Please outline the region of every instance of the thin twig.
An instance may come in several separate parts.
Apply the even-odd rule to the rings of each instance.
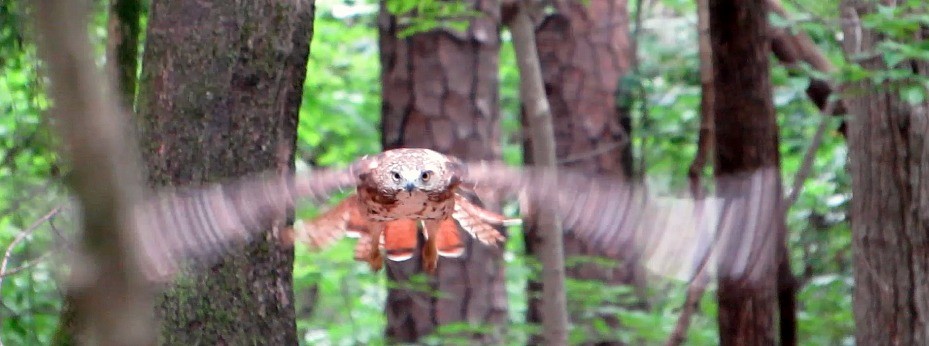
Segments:
[[[785,206],[789,209],[797,200],[805,182],[811,171],[816,152],[821,145],[825,132],[829,125],[830,121],[829,117],[833,113],[838,102],[838,98],[833,97],[828,100],[823,112],[823,116],[817,129],[805,154],[800,168],[794,178],[792,189],[785,202]]]
[[[713,165],[712,149],[715,130],[714,121],[715,113],[713,69],[708,19],[709,15],[708,4],[707,0],[698,0],[697,3],[701,90],[703,94],[701,100],[701,117],[697,151],[688,172],[690,182],[691,194],[695,200],[704,200],[706,192],[701,183],[702,174],[707,164]],[[701,259],[696,276],[689,282],[686,298],[673,331],[669,336],[665,344],[669,346],[675,346],[683,343],[689,328],[693,314],[697,309],[710,279],[706,271],[710,251],[706,252]],[[698,213],[704,212],[701,207]]]
[[[701,270],[689,285],[685,301],[682,306],[682,309],[674,329],[665,344],[667,346],[674,346],[681,345],[685,339],[690,323],[692,315],[696,310],[709,282],[709,277],[705,270]]]
[[[28,269],[42,262],[50,256],[52,252],[50,251],[32,259],[24,261],[24,263],[16,267],[4,271],[0,271],[0,279],[1,279],[7,276],[11,276],[26,269]]]
[[[1,262],[0,263],[0,288],[2,288],[3,278],[10,274],[5,270],[12,255],[13,249],[21,242],[30,235],[42,224],[48,221],[60,212],[62,206],[56,206],[47,213],[34,222],[28,227],[20,232],[7,247]]]
[[[621,140],[601,145],[589,151],[573,155],[557,161],[558,165],[563,165],[572,163],[596,157],[602,154],[624,147],[629,142],[628,137]]]
[[[1,262],[0,263],[0,290],[2,290],[3,280],[5,276],[11,275],[24,269],[33,263],[37,262],[48,255],[48,253],[30,262],[12,269],[11,271],[7,271],[6,268],[12,255],[14,248],[31,234],[42,224],[52,219],[61,210],[61,206],[57,206],[51,210],[28,227],[20,232],[7,247]],[[0,340],[0,346],[4,346],[1,338]]]

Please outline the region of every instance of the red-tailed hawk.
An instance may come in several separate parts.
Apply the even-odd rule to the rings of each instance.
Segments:
[[[279,219],[299,201],[306,198],[321,204],[341,190],[355,190],[346,199],[314,220],[295,223],[294,234],[280,238],[301,240],[314,248],[324,247],[346,235],[360,236],[355,255],[376,270],[382,265],[382,246],[389,260],[409,259],[415,250],[418,226],[422,225],[427,241],[422,250],[425,270],[435,270],[437,256],[460,256],[462,248],[456,224],[485,245],[494,245],[504,239],[494,227],[514,222],[469,202],[459,193],[480,188],[523,199],[533,212],[556,213],[564,229],[606,256],[618,259],[636,259],[657,274],[685,278],[702,269],[749,279],[768,269],[757,264],[772,263],[766,257],[774,256],[774,239],[778,239],[775,215],[781,212],[777,170],[773,167],[717,179],[716,197],[697,200],[687,197],[657,197],[647,193],[644,184],[631,183],[617,177],[594,175],[562,169],[534,167],[513,167],[491,161],[467,162],[427,149],[396,149],[361,158],[345,168],[329,168],[298,174],[271,173],[205,187],[163,191],[141,205],[137,217],[145,269],[162,276],[174,272],[177,262],[189,256],[208,258],[221,254],[232,244],[239,243],[270,228],[272,220]]]
[[[359,238],[355,252],[355,259],[366,261],[375,272],[382,267],[381,248],[389,260],[402,261],[412,258],[418,242],[418,231],[422,229],[427,240],[422,250],[423,268],[430,273],[434,272],[439,255],[446,257],[460,257],[464,251],[464,244],[459,236],[458,226],[485,245],[495,246],[505,238],[493,227],[518,223],[519,219],[512,220],[473,204],[460,193],[460,162],[434,151],[423,149],[395,149],[362,160],[353,167],[358,167],[356,192],[348,196],[339,204],[311,221],[305,222],[299,221],[294,225],[295,237],[314,248],[323,248],[346,235]]]

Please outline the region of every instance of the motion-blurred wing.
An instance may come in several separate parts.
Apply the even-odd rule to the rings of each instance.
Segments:
[[[462,229],[485,245],[496,246],[500,243],[505,242],[505,237],[494,226],[507,226],[516,225],[521,223],[521,219],[510,219],[476,205],[463,196],[455,195],[455,208],[452,216],[462,228]]]
[[[360,213],[358,194],[351,194],[345,198],[338,204],[312,219],[295,221],[292,228],[295,240],[301,241],[312,249],[320,250],[329,246],[346,236],[354,238],[358,238],[368,232],[367,222]]]
[[[774,242],[780,230],[775,222],[781,198],[776,169],[771,168],[718,178],[716,196],[698,200],[688,197],[658,197],[650,195],[643,184],[634,184],[615,177],[585,174],[565,169],[517,168],[489,162],[460,163],[457,171],[464,186],[477,186],[527,198],[530,206],[540,212],[556,212],[565,230],[573,232],[579,239],[611,258],[637,261],[659,275],[688,279],[702,269],[711,274],[754,280],[768,269],[774,254]]]
[[[198,188],[166,189],[160,191],[137,206],[136,220],[139,233],[138,238],[142,252],[143,269],[150,278],[160,280],[174,274],[179,264],[189,258],[209,262],[229,252],[231,248],[249,241],[256,235],[271,228],[273,220],[281,220],[299,199],[307,198],[317,202],[324,202],[334,193],[354,186],[359,169],[364,168],[365,158],[344,169],[327,169],[295,175],[271,173]]]

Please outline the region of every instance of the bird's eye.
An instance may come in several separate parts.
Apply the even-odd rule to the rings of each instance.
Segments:
[[[400,176],[399,172],[392,172],[392,175],[394,179],[398,181],[401,180],[401,174]]]
[[[432,171],[426,171],[422,172],[421,178],[423,181],[427,181],[431,178],[432,174]]]

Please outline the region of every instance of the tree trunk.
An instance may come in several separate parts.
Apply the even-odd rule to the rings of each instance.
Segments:
[[[556,155],[561,166],[603,174],[629,177],[631,173],[631,149],[627,114],[620,114],[615,97],[621,77],[629,72],[629,37],[626,1],[593,0],[589,2],[573,1],[556,3],[556,12],[547,15],[536,30],[537,44],[546,93],[552,112],[556,141]],[[584,245],[568,232],[563,237],[567,276],[576,280],[590,280],[612,284],[628,284],[634,282],[635,268],[623,265],[608,267],[587,261],[571,265],[571,258],[602,256]],[[572,324],[589,337],[584,340],[601,344],[614,344],[619,342],[608,335],[599,335],[594,327],[594,320],[603,320],[615,330],[619,323],[614,314],[584,317],[585,307],[569,292],[567,306],[576,308],[571,313]],[[541,290],[541,282],[532,279],[529,284],[529,322],[540,323],[542,303],[537,297]],[[537,231],[534,226],[526,231],[526,251],[536,257],[541,251]],[[532,138],[527,138],[524,147],[525,163],[535,163],[530,148]],[[604,297],[603,304],[616,303],[614,299]]]
[[[473,8],[483,14],[472,20],[467,32],[439,29],[402,38],[396,36],[402,28],[395,16],[390,15],[382,5],[379,21],[383,92],[382,136],[384,149],[407,147],[429,148],[465,159],[498,160],[500,156],[498,111],[499,5],[496,1],[473,1]],[[465,255],[458,259],[440,258],[436,277],[429,279],[430,288],[439,292],[425,292],[417,288],[390,288],[385,309],[388,320],[386,333],[391,342],[416,342],[440,326],[462,321],[473,326],[491,327],[492,332],[463,336],[484,344],[500,344],[499,328],[507,322],[507,307],[502,255],[502,249],[492,249],[469,240]],[[387,262],[386,270],[389,280],[408,286],[413,275],[423,275],[418,251],[415,257],[403,262]],[[483,200],[489,207],[495,208],[493,200]]]
[[[154,185],[187,184],[213,181],[268,170],[292,170],[298,111],[302,95],[313,20],[313,3],[270,0],[211,2],[184,0],[156,0],[152,3],[138,100],[139,128],[149,179]],[[280,215],[265,235],[236,253],[209,267],[197,269],[179,280],[161,299],[159,315],[162,321],[162,342],[168,344],[297,344],[292,285],[293,248],[280,244],[278,231],[292,215]]]
[[[107,47],[107,72],[112,81],[113,89],[118,90],[122,96],[118,101],[120,106],[131,113],[133,106],[136,87],[136,80],[139,37],[141,24],[139,20],[143,10],[140,0],[111,0],[109,8]],[[62,307],[59,314],[59,323],[52,341],[52,345],[71,345],[75,343],[76,330],[74,330],[74,296],[66,293],[63,298]]]
[[[107,54],[108,68],[115,78],[117,88],[122,92],[122,104],[129,110],[133,109],[137,81],[136,81],[138,62],[139,37],[141,24],[140,19],[143,9],[141,0],[110,0],[108,25]]]
[[[715,172],[717,176],[754,172],[760,169],[773,169],[776,173],[779,166],[778,132],[772,99],[772,90],[769,72],[770,41],[768,37],[767,10],[765,0],[709,0],[709,16],[714,89]],[[784,246],[782,201],[779,177],[772,177],[763,187],[759,203],[773,206],[773,211],[762,215],[774,214],[772,218],[762,217],[759,225],[749,225],[753,220],[747,220],[752,210],[741,208],[747,214],[734,216],[736,222],[742,222],[735,231],[743,235],[736,237],[752,240],[747,248],[741,248],[739,242],[724,245],[722,258],[736,258],[729,255],[749,251],[749,269],[742,272],[725,260],[719,270],[721,274],[718,291],[720,336],[722,345],[772,345],[775,341],[774,327],[777,257],[774,249]],[[741,183],[727,184],[721,180],[717,190],[719,195],[723,197],[755,188]]]
[[[929,343],[929,238],[929,207],[925,183],[929,181],[929,158],[927,154],[927,103],[912,105],[900,99],[901,84],[882,83],[866,78],[843,88],[850,91],[845,99],[848,110],[848,137],[853,199],[851,205],[854,263],[854,311],[856,323],[856,343],[860,345],[924,345]],[[874,55],[885,36],[862,25],[859,19],[877,10],[875,2],[847,1],[842,2],[844,47],[847,56],[865,56],[859,63],[866,70],[876,72],[889,69],[879,55]],[[920,79],[929,76],[929,62],[902,61],[896,68],[909,70]],[[907,43],[929,40],[929,30],[923,25]]]
[[[142,196],[139,166],[136,147],[126,132],[128,120],[117,103],[108,97],[114,90],[94,65],[93,48],[87,36],[88,3],[84,1],[59,0],[39,2],[33,12],[38,39],[37,48],[51,81],[48,95],[54,101],[48,113],[61,140],[61,153],[74,165],[67,183],[76,196],[81,217],[80,239],[75,245],[80,261],[73,263],[67,285],[67,307],[71,312],[64,315],[63,327],[55,337],[56,344],[136,345],[152,345],[155,341],[149,310],[151,296],[139,271],[141,262],[137,250],[137,226],[133,217],[133,208]]]

